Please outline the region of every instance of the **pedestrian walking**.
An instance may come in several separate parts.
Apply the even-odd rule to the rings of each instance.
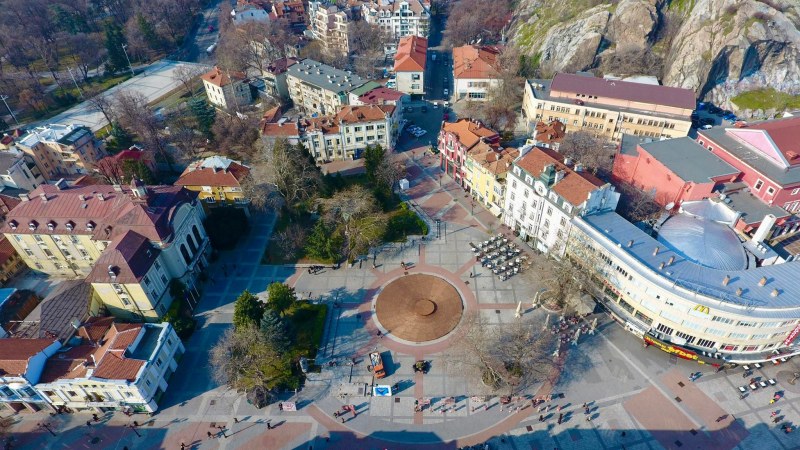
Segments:
[[[239,422],[238,418],[234,417],[234,423],[236,424],[240,423]]]
[[[92,414],[93,419],[96,423],[97,422],[100,420],[97,414]]]
[[[590,418],[592,417],[587,415],[586,417],[586,421],[589,422],[593,419]]]
[[[775,403],[776,400],[774,398],[772,399],[771,399],[769,403],[770,403],[770,405]]]
[[[778,411],[776,410],[777,411],[772,411],[771,413],[771,417],[775,417],[777,415]]]
[[[564,405],[558,405],[557,411],[558,410],[560,412],[562,410],[563,406]]]
[[[561,424],[563,419],[563,414],[559,414],[558,420],[558,424]]]
[[[207,431],[207,435],[210,440],[213,436],[211,432],[209,431]]]
[[[268,430],[271,430],[272,428],[272,426],[270,422],[267,422],[267,426]]]
[[[542,415],[540,415],[539,420],[539,422],[544,422],[544,416]]]
[[[345,424],[343,423],[345,423],[345,418],[343,417],[341,417],[341,423]]]
[[[181,450],[185,450],[185,447],[186,449],[185,443],[181,443]]]
[[[91,427],[91,422],[89,421],[86,422],[87,427]]]
[[[584,409],[588,407],[588,404],[586,403],[584,403],[583,406]]]
[[[283,406],[282,402],[279,402],[278,406],[280,411],[283,411]]]

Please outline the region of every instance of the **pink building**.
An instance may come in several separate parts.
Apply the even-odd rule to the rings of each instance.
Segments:
[[[735,181],[739,174],[739,170],[706,150],[695,141],[687,137],[649,142],[634,139],[633,143],[627,135],[615,158],[613,169],[613,176],[615,180],[627,183],[647,192],[654,192],[656,201],[663,206],[671,204],[678,206],[685,201],[692,201],[711,198],[715,190],[724,183]]]
[[[464,174],[463,170],[467,153],[479,143],[483,141],[493,148],[499,147],[500,136],[497,132],[484,126],[479,120],[460,119],[455,122],[443,122],[438,141],[438,148],[440,152],[440,165],[445,172],[458,182],[461,186],[466,188],[467,183],[464,179]]]
[[[753,195],[770,205],[778,206],[792,213],[800,212],[800,117],[796,117],[748,124],[740,123],[731,128],[719,127],[698,131],[697,142],[743,173],[740,179],[748,187]]]

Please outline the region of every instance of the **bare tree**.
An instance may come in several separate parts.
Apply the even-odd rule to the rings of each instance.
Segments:
[[[93,89],[86,93],[91,96],[86,100],[90,109],[100,112],[109,124],[113,123],[115,119],[114,102],[111,96],[99,90]]]
[[[463,323],[464,332],[456,347],[463,355],[462,363],[464,372],[478,378],[486,386],[494,390],[507,390],[508,395],[512,395],[546,378],[554,364],[551,354],[554,348],[553,336],[531,321],[521,320],[502,325],[490,324],[478,314],[474,312],[468,312]]]
[[[333,226],[337,225],[342,227],[344,238],[344,254],[350,262],[358,254],[364,253],[371,247],[379,243],[385,230],[386,223],[374,195],[361,185],[355,185],[337,192],[331,198],[319,200],[324,212],[324,219],[326,223]]]
[[[103,46],[101,45],[100,36],[96,33],[92,34],[86,33],[80,33],[78,34],[65,36],[64,42],[66,43],[75,63],[76,63],[84,82],[88,82],[90,67],[99,65],[104,52]]]
[[[115,107],[123,125],[136,133],[145,144],[147,148],[151,149],[167,163],[172,172],[172,156],[169,151],[166,141],[161,133],[162,125],[159,119],[149,110],[146,97],[141,93],[129,91],[122,91],[115,96]]]
[[[307,233],[304,227],[297,223],[293,223],[283,230],[275,234],[271,239],[273,242],[282,253],[286,259],[294,259],[297,255],[298,251],[302,249],[306,241]]]
[[[271,202],[271,190],[269,184],[262,182],[257,182],[252,172],[239,181],[244,197],[248,199],[250,208],[259,211],[264,211],[269,206],[273,206]],[[251,167],[251,170],[257,170],[261,167]]]
[[[374,78],[376,69],[379,64],[385,60],[385,53],[384,49],[389,40],[388,34],[376,25],[370,24],[364,21],[358,21],[350,24],[348,31],[349,46],[354,62],[354,67],[358,74],[366,78]]]
[[[602,59],[601,68],[603,73],[621,76],[634,75],[649,75],[657,77],[661,77],[664,67],[664,62],[663,57],[653,50],[651,46],[641,47],[634,45],[629,45],[618,48],[614,51],[605,53]]]
[[[195,126],[187,120],[183,119],[170,121],[170,131],[168,141],[176,151],[175,157],[187,161],[192,161],[200,157],[205,150],[204,140],[197,130]]]
[[[186,91],[190,96],[194,97],[194,90],[192,84],[195,79],[202,74],[203,70],[197,66],[186,64],[180,64],[173,70],[173,78],[181,83]]]
[[[559,152],[572,159],[583,164],[591,169],[595,175],[606,176],[610,174],[612,168],[615,151],[614,146],[602,139],[586,131],[567,132],[559,146]]]
[[[119,161],[111,157],[105,157],[94,163],[94,170],[104,177],[109,184],[124,184],[124,173],[122,165]]]
[[[313,161],[301,145],[291,145],[286,139],[278,139],[273,141],[262,139],[251,166],[252,176],[261,183],[273,186],[286,206],[293,207],[296,203],[313,197],[316,193],[321,182],[321,175]]]
[[[640,189],[627,183],[621,182],[615,184],[616,189],[621,194],[618,211],[621,215],[633,223],[652,220],[660,216],[664,211],[656,198],[655,191],[647,192]]]
[[[451,4],[450,11],[443,37],[444,46],[453,47],[475,42],[480,39],[484,42],[497,42],[501,36],[501,31],[507,24],[507,20],[511,11],[511,0],[497,0],[492,2],[489,9],[482,0],[460,0]]]

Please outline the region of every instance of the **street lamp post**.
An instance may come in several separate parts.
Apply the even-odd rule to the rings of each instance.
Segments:
[[[138,437],[141,437],[141,435],[138,431],[135,424],[129,424],[129,426],[134,432]]]
[[[17,125],[19,125],[19,123],[13,111],[9,106],[6,100],[10,97],[7,95],[0,95],[0,100],[2,100],[12,117]]]
[[[75,86],[78,91],[81,98],[84,98],[83,92],[82,91],[78,85],[78,84],[72,72],[70,67],[67,67],[68,71],[72,79]]]
[[[133,71],[132,65],[126,50],[127,46],[126,44],[122,44],[121,46],[128,62],[130,71],[133,77],[134,75],[135,77],[134,69]]]

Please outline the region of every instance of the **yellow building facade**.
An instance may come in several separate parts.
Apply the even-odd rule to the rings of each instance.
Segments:
[[[504,199],[505,184],[506,174],[514,160],[519,154],[518,149],[510,149],[496,150],[484,143],[480,143],[467,153],[465,164],[465,180],[474,200],[489,208],[492,213],[496,215],[502,214]]]
[[[241,186],[241,181],[250,174],[249,167],[238,162],[221,156],[213,156],[191,164],[174,184],[198,193],[198,198],[207,205],[219,204],[224,205],[246,205],[248,201]]]

